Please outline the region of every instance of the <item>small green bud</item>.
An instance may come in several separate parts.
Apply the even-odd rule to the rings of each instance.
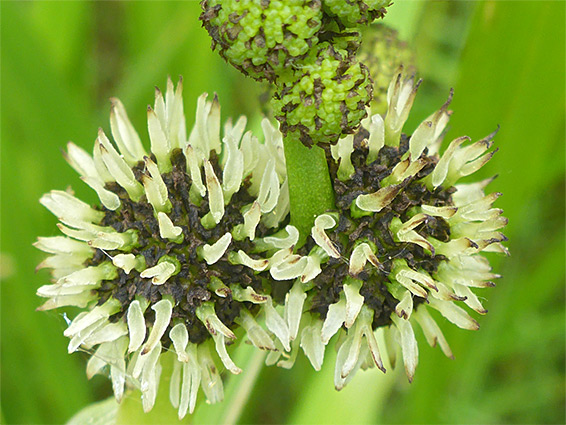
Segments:
[[[352,133],[358,128],[362,119],[366,117],[366,107],[372,97],[372,84],[367,67],[358,61],[348,51],[335,48],[330,42],[323,42],[309,52],[309,56],[302,62],[303,66],[289,78],[279,80],[277,90],[272,102],[275,115],[281,124],[280,129],[286,135],[296,135],[306,147],[318,143],[334,143],[343,135]]]
[[[320,0],[263,0],[259,1],[245,0],[202,0],[201,5],[203,12],[200,18],[212,39],[213,48],[218,48],[221,56],[242,72],[258,80],[266,79],[272,81],[287,68],[306,55],[310,48],[319,42],[318,36],[322,23],[323,12]]]
[[[330,16],[338,20],[343,26],[350,27],[356,26],[361,24],[366,25],[372,23],[375,19],[382,18],[386,12],[385,7],[390,4],[390,0],[323,0],[323,6],[324,12]]]

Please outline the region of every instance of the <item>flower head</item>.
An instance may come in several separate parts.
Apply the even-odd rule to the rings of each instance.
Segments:
[[[359,132],[341,139],[326,151],[338,208],[316,217],[309,240],[301,252],[305,263],[316,264],[318,273],[303,273],[287,294],[285,312],[293,336],[297,336],[291,358],[278,361],[281,366],[290,367],[300,345],[316,370],[322,366],[325,347],[334,335],[339,334],[335,378],[336,389],[343,388],[359,368],[375,366],[385,371],[381,357],[379,340],[389,341],[389,355],[394,355],[396,343],[400,345],[407,375],[412,381],[418,359],[418,350],[412,326],[419,323],[430,345],[439,344],[446,355],[451,357],[452,353],[438,325],[429,313],[432,308],[460,328],[475,330],[480,326],[461,306],[465,306],[482,315],[487,312],[472,288],[493,287],[492,280],[496,278],[482,252],[508,253],[502,242],[507,238],[499,231],[508,223],[501,210],[491,206],[500,193],[485,195],[484,189],[491,179],[477,183],[459,184],[459,179],[475,172],[491,159],[495,151],[491,150],[495,133],[472,144],[465,136],[452,141],[441,156],[438,152],[450,114],[448,108],[450,101],[420,124],[411,136],[401,133],[419,84],[399,71],[391,83],[388,93],[388,110],[385,117],[376,114],[364,121]],[[268,360],[274,363],[280,359],[280,353],[272,352]]]
[[[264,288],[268,269],[274,268],[289,256],[299,234],[293,226],[287,226],[284,235],[270,235],[271,228],[278,227],[288,212],[288,191],[285,177],[281,136],[266,119],[262,123],[266,143],[261,143],[249,132],[245,132],[246,118],[225,122],[221,139],[220,106],[216,97],[209,102],[205,93],[198,100],[195,124],[187,138],[180,81],[176,89],[169,79],[165,96],[157,89],[155,105],[147,111],[151,150],[147,152],[119,100],[113,98],[110,122],[116,149],[101,129],[92,155],[70,142],[64,157],[87,184],[96,191],[102,205],[90,206],[66,191],[51,191],[39,201],[59,218],[58,228],[66,236],[40,237],[34,246],[50,254],[38,267],[52,269],[53,283],[39,288],[38,295],[48,299],[39,309],[46,310],[67,306],[83,308],[63,333],[70,338],[69,353],[83,348],[95,351],[86,368],[89,377],[109,367],[116,399],[121,400],[126,385],[141,388],[144,411],[150,410],[155,400],[161,371],[160,360],[166,350],[175,354],[170,399],[181,417],[194,409],[199,385],[210,402],[220,401],[224,397],[217,359],[232,373],[242,372],[229,356],[226,344],[236,338],[235,329],[243,329],[251,343],[262,349],[275,349],[274,336],[283,348],[289,349],[289,332],[283,319],[275,310],[269,287]],[[258,315],[265,323],[267,330],[258,324]]]

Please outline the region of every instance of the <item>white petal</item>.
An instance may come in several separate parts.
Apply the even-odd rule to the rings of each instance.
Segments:
[[[92,254],[94,251],[83,242],[76,241],[72,239],[60,236],[56,236],[54,237],[38,237],[38,240],[33,245],[40,250],[48,253],[59,254]]]
[[[202,246],[202,254],[206,262],[210,265],[216,263],[224,254],[228,248],[232,240],[232,236],[228,231],[219,239],[213,245],[206,244]]]
[[[218,224],[222,218],[224,214],[224,199],[222,189],[218,179],[214,172],[213,168],[209,161],[205,159],[204,165],[206,180],[206,185],[208,190],[209,200],[209,208],[212,216],[216,224]]]
[[[315,320],[312,324],[304,328],[301,334],[301,340],[300,345],[309,359],[314,369],[318,371],[321,369],[324,357],[325,348],[325,344],[322,342],[321,333],[323,322],[320,320]]]
[[[145,338],[146,330],[145,320],[139,300],[133,300],[129,307],[127,314],[127,321],[129,332],[129,343],[128,352],[130,353],[138,350],[141,346]]]
[[[449,169],[450,163],[456,151],[460,145],[470,139],[467,137],[461,137],[451,142],[447,149],[441,157],[431,175],[431,181],[433,186],[436,187],[440,186],[446,178]]]
[[[254,201],[250,209],[243,214],[244,221],[243,228],[244,233],[250,240],[254,240],[255,236],[255,232],[256,228],[259,223],[261,216],[261,209],[259,203],[256,201]]]
[[[340,258],[340,254],[337,248],[327,235],[325,230],[330,229],[336,226],[337,222],[334,218],[327,214],[322,214],[315,219],[314,226],[311,231],[311,235],[316,243],[331,257],[336,258]]]
[[[53,191],[42,196],[40,203],[50,210],[58,219],[64,223],[74,227],[80,227],[85,223],[98,223],[104,218],[104,212],[94,210],[87,204],[64,191]]]
[[[135,166],[137,162],[141,161],[146,154],[138,134],[128,118],[126,111],[122,103],[116,98],[111,98],[112,105],[110,117],[110,121],[112,134],[117,146],[130,166]]]
[[[355,170],[353,165],[351,161],[351,155],[354,150],[353,143],[353,136],[349,135],[339,140],[336,144],[331,146],[331,150],[333,158],[339,163],[339,166],[337,174],[338,178],[343,181],[347,180],[354,174]]]
[[[402,349],[403,359],[407,376],[410,382],[412,382],[418,361],[418,347],[412,327],[409,321],[397,318],[394,314],[391,317],[399,332],[400,340],[400,344]]]
[[[343,325],[346,319],[346,299],[342,297],[337,303],[330,305],[328,310],[327,315],[322,328],[321,335],[323,343],[327,344],[329,341]]]
[[[190,361],[183,364],[183,376],[179,409],[179,418],[181,419],[186,415],[187,409],[191,414],[194,412],[198,390],[201,380],[201,371],[199,363],[198,365],[197,345],[189,343],[188,348]]]
[[[163,173],[168,173],[172,168],[169,156],[171,151],[171,145],[161,124],[156,114],[151,107],[148,107],[147,113],[149,136],[150,134],[151,150],[156,157],[159,170]]]
[[[163,212],[159,212],[157,216],[158,220],[160,235],[163,239],[168,239],[172,241],[176,241],[180,242],[180,238],[182,241],[182,228],[174,225],[171,219]]]
[[[184,324],[179,323],[171,329],[169,334],[174,347],[177,354],[178,361],[185,363],[189,361],[189,357],[186,351],[187,346],[189,341],[189,337],[188,332]]]
[[[285,226],[285,232],[287,233],[287,237],[278,237],[284,232],[278,232],[277,235],[279,236],[271,236],[263,238],[263,242],[264,242],[274,248],[281,249],[289,248],[293,247],[297,244],[299,237],[299,232],[296,227],[289,225]]]
[[[262,350],[275,350],[276,348],[267,332],[262,329],[254,319],[252,315],[245,309],[241,309],[239,317],[235,319],[246,331],[247,336],[253,345]]]
[[[198,358],[200,366],[201,376],[202,381],[201,382],[202,388],[209,403],[213,404],[222,401],[224,397],[222,380],[220,376],[218,368],[211,357],[208,345],[204,344],[198,344]]]
[[[258,203],[260,204],[262,213],[270,212],[276,206],[279,196],[280,190],[279,179],[275,170],[275,160],[270,159],[265,168],[261,182],[257,199]]]
[[[286,280],[293,279],[302,275],[308,263],[307,257],[302,257],[299,255],[292,255],[285,258],[285,260],[275,265],[270,268],[270,273],[274,280]]]
[[[383,118],[378,114],[376,114],[371,117],[371,121],[369,127],[369,133],[370,133],[368,141],[369,152],[368,155],[367,162],[370,163],[376,160],[379,152],[384,145],[384,138],[385,138]]]
[[[437,310],[447,319],[459,327],[463,329],[474,330],[479,330],[479,323],[472,318],[460,307],[456,305],[450,301],[444,301],[432,298],[431,297],[429,301],[431,306]]]
[[[244,160],[242,152],[238,148],[235,141],[231,136],[227,135],[224,139],[224,145],[226,149],[225,153],[226,157],[226,163],[223,172],[223,183],[222,183],[225,199],[229,200],[233,194],[239,190],[242,182],[244,169]]]
[[[286,323],[283,319],[277,312],[273,306],[271,300],[270,300],[264,304],[264,308],[266,319],[266,325],[268,329],[276,335],[283,345],[286,351],[290,351],[290,334],[289,329]]]
[[[203,159],[199,159],[198,154],[190,144],[185,147],[184,153],[186,158],[186,165],[188,173],[194,186],[199,192],[201,197],[204,197],[206,193],[206,188],[202,181],[202,177],[200,169],[200,164]]]
[[[216,335],[217,333],[221,333],[225,336],[230,339],[235,339],[236,337],[232,331],[220,320],[216,314],[214,309],[214,305],[210,302],[206,302],[200,305],[196,310],[196,314],[200,321],[204,324],[211,335]]]
[[[141,357],[145,356],[155,348],[158,345],[170,322],[173,306],[171,302],[165,298],[150,307],[155,311],[155,318],[153,326],[148,338],[141,352]]]
[[[71,337],[96,322],[106,319],[120,310],[121,306],[117,300],[111,298],[100,306],[96,307],[83,316],[78,319],[73,320],[70,326],[64,331],[64,336]]]
[[[354,323],[364,303],[364,297],[359,294],[362,285],[362,281],[354,279],[348,279],[346,284],[346,280],[343,286],[343,290],[346,297],[346,313],[345,324],[346,328],[350,328]]]
[[[215,342],[216,350],[221,360],[224,365],[231,373],[235,374],[239,374],[243,371],[238,367],[235,364],[228,354],[226,348],[225,340],[225,336],[220,333],[216,334],[212,336]]]
[[[266,269],[269,264],[269,260],[265,259],[254,259],[249,257],[244,251],[240,250],[236,253],[232,252],[230,254],[230,261],[236,264],[241,264],[246,266],[256,271],[262,271]]]
[[[149,172],[150,176],[144,174],[142,177],[142,181],[145,188],[145,192],[148,202],[152,205],[156,212],[169,212],[171,208],[170,202],[168,199],[168,191],[159,171],[156,164],[147,157],[144,158],[146,168]]]
[[[290,334],[290,339],[293,340],[296,338],[303,312],[304,303],[307,296],[300,280],[297,280],[291,289],[287,294],[285,298],[285,319],[288,325]]]
[[[351,254],[349,268],[349,273],[353,276],[357,276],[364,268],[367,261],[369,260],[374,266],[379,267],[379,261],[373,252],[370,246],[366,243],[361,243],[355,247]]]
[[[119,155],[111,144],[102,130],[99,130],[99,134],[96,142],[99,146],[101,157],[107,169],[114,179],[125,189],[132,200],[137,202],[140,199],[144,192],[143,188],[140,183],[136,180],[133,172],[123,158]]]
[[[361,195],[356,198],[356,206],[364,211],[379,212],[384,208],[390,204],[397,195],[401,189],[401,186],[397,185],[393,185],[384,187],[373,193],[369,194]]]
[[[175,274],[176,270],[176,266],[172,263],[168,261],[163,261],[153,267],[144,270],[140,273],[140,277],[145,278],[152,278],[152,283],[155,285],[161,285],[165,283],[171,276]]]

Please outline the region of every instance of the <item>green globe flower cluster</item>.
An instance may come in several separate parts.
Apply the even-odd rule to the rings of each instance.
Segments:
[[[384,15],[388,0],[351,1],[319,0],[260,0],[202,0],[203,12],[200,19],[212,38],[212,47],[217,48],[223,58],[245,74],[257,80],[266,80],[276,85],[272,103],[275,115],[285,136],[298,139],[307,147],[319,143],[335,143],[342,136],[352,133],[358,129],[362,119],[366,117],[366,107],[372,99],[372,81],[367,67],[355,58],[362,39],[356,27],[361,24],[367,24]]]
[[[201,4],[204,11],[201,17],[204,26],[212,37],[214,49],[218,47],[221,56],[242,72],[257,80],[274,81],[288,67],[307,54],[310,48],[318,43],[318,35],[322,26],[321,0],[256,1],[250,0],[238,1],[204,0]]]
[[[367,67],[361,63],[351,59],[346,50],[338,49],[327,41],[318,45],[303,68],[294,72],[293,78],[281,84],[272,101],[277,118],[281,123],[280,129],[284,134],[295,133],[305,145],[311,145],[313,141],[336,140],[343,134],[347,134],[357,127],[366,114],[366,104],[372,97],[372,87]]]

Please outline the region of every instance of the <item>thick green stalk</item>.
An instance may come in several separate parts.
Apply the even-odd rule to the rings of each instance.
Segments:
[[[324,149],[316,146],[309,148],[305,147],[298,139],[287,136],[284,140],[284,146],[289,187],[291,224],[298,228],[300,235],[299,245],[303,245],[310,232],[315,218],[326,211],[334,208],[334,195]]]

